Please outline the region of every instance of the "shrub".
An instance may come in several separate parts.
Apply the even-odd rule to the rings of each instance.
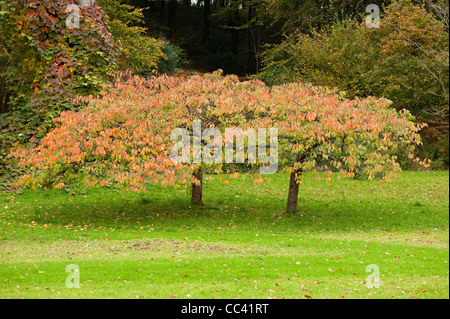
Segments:
[[[152,37],[148,36],[146,28],[142,27],[143,23],[143,9],[139,9],[126,3],[129,3],[124,0],[97,0],[100,6],[105,12],[108,18],[108,28],[112,35],[114,41],[118,50],[117,67],[119,71],[131,70],[135,74],[144,75],[156,70],[159,62],[164,56],[163,49],[164,45],[163,41]]]
[[[210,70],[214,70],[220,68],[224,71],[225,74],[237,74],[241,73],[244,67],[244,63],[242,59],[228,49],[224,49],[226,50],[220,51],[220,50],[214,53],[209,54],[206,56],[204,64],[206,68]]]
[[[449,83],[448,58],[449,39],[448,34],[448,26],[437,18],[430,9],[422,5],[415,5],[411,0],[395,0],[386,9],[379,28],[369,29],[364,22],[360,23],[354,20],[346,20],[320,31],[315,31],[310,35],[298,33],[290,36],[280,45],[270,48],[265,54],[265,69],[257,77],[271,84],[284,83],[296,81],[309,82],[319,86],[337,87],[349,98],[374,96],[387,98],[393,102],[392,106],[399,110],[406,108],[421,121],[441,128],[440,135],[433,139],[427,139],[427,143],[436,144],[433,149],[442,149],[437,144],[448,137],[448,87]],[[445,164],[446,151],[439,155],[432,155],[436,160],[442,157]]]
[[[345,92],[349,98],[373,96],[385,97],[393,101],[393,106],[399,109],[406,108],[416,115],[429,107],[440,108],[446,105],[446,101],[443,97],[443,87],[448,86],[448,70],[445,66],[445,51],[448,51],[448,36],[443,25],[436,21],[423,7],[412,5],[408,0],[398,0],[386,9],[386,14],[381,20],[381,29],[370,29],[364,23],[348,20],[336,23],[328,29],[308,35],[299,33],[288,37],[284,43],[269,50],[265,55],[265,68],[260,77],[274,79],[283,68],[288,76],[280,78],[281,83],[299,80],[323,86],[336,87]],[[436,79],[436,75],[441,75],[443,83]]]
[[[163,40],[164,42],[163,49],[164,57],[161,58],[157,69],[160,74],[166,74],[170,75],[174,73],[176,69],[186,66],[188,64],[184,58],[184,53],[182,49],[178,46],[174,44],[167,40]]]
[[[74,2],[68,0],[48,1],[35,2],[30,0],[13,0],[8,2],[6,9],[7,14],[2,15],[1,23],[2,27],[1,37],[10,51],[11,60],[8,72],[13,96],[10,106],[13,111],[17,111],[28,118],[36,118],[41,121],[58,116],[60,111],[71,108],[70,99],[79,94],[97,94],[113,75],[115,54],[111,36],[107,29],[104,14],[100,7],[96,6],[80,7],[82,18],[80,22],[80,28],[68,28],[66,21],[70,13],[66,11],[68,5]],[[3,1],[2,7],[6,6]]]
[[[75,2],[71,0],[59,0],[55,1],[45,0],[37,2],[29,0],[0,0],[0,42],[10,54],[6,73],[8,90],[11,94],[8,114],[2,116],[0,123],[0,178],[4,179],[18,170],[12,162],[5,159],[9,149],[17,144],[30,142],[37,143],[53,125],[52,120],[58,116],[62,110],[72,109],[72,99],[78,95],[98,94],[113,77],[115,70],[115,50],[110,33],[107,28],[104,12],[97,6],[80,7],[80,28],[68,27],[67,20],[71,14],[67,7]]]

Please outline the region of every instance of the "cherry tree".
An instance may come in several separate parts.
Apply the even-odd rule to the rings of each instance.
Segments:
[[[329,180],[333,174],[337,173],[345,177],[354,178],[357,174],[366,176],[370,180],[378,177],[387,180],[394,178],[401,169],[397,159],[396,152],[407,152],[412,160],[414,147],[421,143],[418,132],[423,125],[417,125],[412,122],[413,118],[407,110],[399,112],[388,106],[392,103],[386,99],[378,99],[371,97],[364,99],[347,100],[342,98],[338,91],[320,87],[313,87],[303,84],[290,84],[274,87],[271,91],[271,103],[273,116],[267,117],[271,124],[277,127],[279,131],[280,149],[288,163],[290,178],[287,211],[294,212],[298,210],[298,197],[301,174],[310,171],[322,171]]]
[[[38,147],[31,149],[18,149],[13,154],[31,171],[17,182],[17,186],[40,186],[62,188],[74,179],[81,180],[88,186],[123,186],[134,191],[145,191],[145,186],[150,182],[165,186],[184,187],[192,186],[192,203],[202,203],[202,184],[205,167],[221,173],[222,165],[230,159],[266,168],[278,157],[290,174],[287,211],[297,211],[299,184],[302,173],[321,170],[328,178],[337,173],[350,179],[361,174],[371,178],[393,179],[400,170],[396,155],[400,151],[409,152],[411,157],[415,145],[420,144],[418,132],[421,127],[413,123],[411,115],[407,111],[399,112],[389,107],[391,101],[373,98],[346,100],[335,90],[302,84],[281,85],[270,88],[259,81],[240,82],[236,76],[222,77],[220,73],[192,77],[188,79],[164,76],[147,80],[127,74],[128,80],[116,82],[115,87],[101,96],[79,97],[76,102],[88,104],[78,112],[65,112],[56,121],[58,126],[46,136]],[[263,133],[260,128],[276,130],[276,135]],[[278,145],[269,148],[273,141]]]
[[[145,185],[150,182],[158,183],[164,186],[186,187],[192,183],[192,203],[202,203],[202,184],[204,167],[210,167],[220,172],[225,159],[219,155],[217,160],[211,159],[208,153],[223,153],[227,148],[227,142],[233,145],[233,141],[220,140],[220,147],[211,143],[211,136],[201,134],[214,129],[216,134],[224,135],[226,128],[246,130],[257,125],[258,118],[254,116],[258,99],[267,98],[270,90],[258,81],[241,83],[236,76],[222,77],[220,71],[203,77],[198,76],[188,79],[164,76],[147,80],[127,74],[127,81],[117,81],[113,89],[100,96],[79,97],[75,102],[88,105],[77,112],[64,112],[56,119],[57,127],[44,138],[39,146],[33,149],[20,148],[11,155],[21,159],[21,165],[29,167],[30,172],[17,181],[16,186],[45,187],[63,188],[73,180],[82,180],[88,187],[101,186],[123,186],[132,191],[145,191]],[[187,137],[188,157],[181,161],[174,160],[174,148],[178,143],[176,131],[184,128],[188,133]],[[195,122],[200,123],[200,134],[195,134]],[[199,140],[200,149],[195,150],[196,140]],[[236,151],[232,148],[231,157],[236,158]],[[210,146],[210,150],[204,151],[206,146]],[[246,158],[248,152],[243,152]]]

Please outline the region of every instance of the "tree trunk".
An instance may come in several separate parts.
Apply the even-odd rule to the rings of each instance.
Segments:
[[[9,97],[10,97],[9,93],[6,93],[0,92],[0,114],[3,113],[7,113],[8,111],[8,107]]]
[[[144,20],[147,28],[151,28],[150,27],[148,19],[149,15],[153,13],[153,12],[157,12],[158,10],[156,7],[156,1],[143,0],[142,2],[141,0],[141,7],[145,8],[142,12],[144,16]]]
[[[231,50],[237,57],[239,54],[239,45],[240,41],[239,34],[240,31],[237,29],[232,29],[231,32],[232,39],[231,44]],[[230,26],[238,27],[240,24],[240,22],[239,9],[235,9],[231,17],[231,14],[230,17],[228,24]]]
[[[146,0],[145,3],[145,7],[148,7],[150,10],[150,12],[157,11],[156,4],[156,3],[157,2],[153,1]]]
[[[297,177],[301,174],[301,170],[299,169],[291,173],[290,179],[289,190],[287,208],[287,212],[289,213],[293,213],[298,211],[298,201],[299,185],[297,181]]]
[[[248,73],[252,73],[253,74],[257,68],[256,63],[256,54],[255,49],[256,43],[255,36],[253,28],[254,24],[252,21],[256,13],[256,10],[254,6],[250,5],[249,4],[248,11],[248,24],[249,22],[248,29],[248,52],[247,69]]]
[[[170,30],[169,38],[173,37],[174,34],[176,30],[176,16],[177,4],[177,0],[170,0],[169,3],[168,25],[168,26]]]
[[[196,185],[195,183],[192,183],[192,193],[191,202],[192,204],[203,205],[202,197],[203,172],[201,168],[194,174],[194,176],[199,182],[200,180],[200,184]]]
[[[160,5],[160,19],[163,19],[165,15],[164,13],[165,7],[165,1],[167,0],[161,0]]]
[[[211,4],[210,0],[204,0],[204,24],[203,37],[202,42],[204,43],[209,40],[210,34],[210,18],[211,8]]]

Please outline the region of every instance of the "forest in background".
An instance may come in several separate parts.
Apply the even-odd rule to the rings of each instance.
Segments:
[[[182,1],[171,0],[165,1],[131,0],[133,5],[146,9],[144,15],[145,26],[153,37],[165,37],[182,48],[192,69],[210,72],[221,69],[227,74],[260,79],[270,85],[295,82],[304,82],[331,87],[336,87],[345,93],[348,98],[373,96],[386,97],[393,101],[393,107],[400,109],[406,108],[420,121],[426,122],[428,126],[422,133],[424,142],[420,156],[432,159],[434,169],[448,168],[448,11],[448,1],[325,0],[319,1],[280,0]],[[381,12],[380,28],[368,28],[365,22],[370,12],[366,12],[369,5],[377,5]],[[405,159],[404,168],[415,169]]]
[[[84,11],[91,23],[80,30],[66,30],[66,14],[60,8],[79,1],[64,0],[52,1],[13,0],[0,2],[0,175],[5,180],[15,176],[15,165],[8,156],[11,149],[20,144],[37,143],[53,127],[53,121],[62,111],[76,109],[83,106],[71,104],[72,98],[79,95],[97,94],[117,76],[117,72],[129,70],[144,77],[163,73],[174,74],[181,68],[203,73],[222,69],[225,74],[235,74],[241,77],[260,79],[269,85],[298,82],[338,88],[346,98],[374,96],[387,98],[393,101],[393,108],[410,110],[418,122],[426,122],[429,127],[421,132],[424,144],[419,150],[418,157],[431,159],[433,169],[448,169],[448,0],[429,1],[321,0],[238,0],[222,1],[158,0],[95,0],[95,6]],[[381,10],[380,28],[370,28],[365,24],[368,14],[366,8],[375,3]],[[406,157],[401,164],[405,169],[415,169]]]

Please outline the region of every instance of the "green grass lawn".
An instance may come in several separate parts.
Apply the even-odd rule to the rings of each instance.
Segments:
[[[145,194],[127,193],[112,189],[97,189],[66,191],[27,191],[18,195],[0,193],[0,298],[303,298],[449,298],[449,172],[403,172],[401,178],[391,183],[384,183],[345,179],[331,182],[319,181],[317,174],[306,175],[300,190],[300,212],[293,215],[284,213],[289,179],[287,174],[270,175],[262,185],[254,185],[252,175],[231,179],[226,175],[208,175],[205,182],[203,207],[190,207],[189,190],[162,189],[151,185]],[[66,266],[76,264],[80,271],[80,288],[66,288]],[[378,265],[380,276],[380,288],[366,287],[367,265]]]

